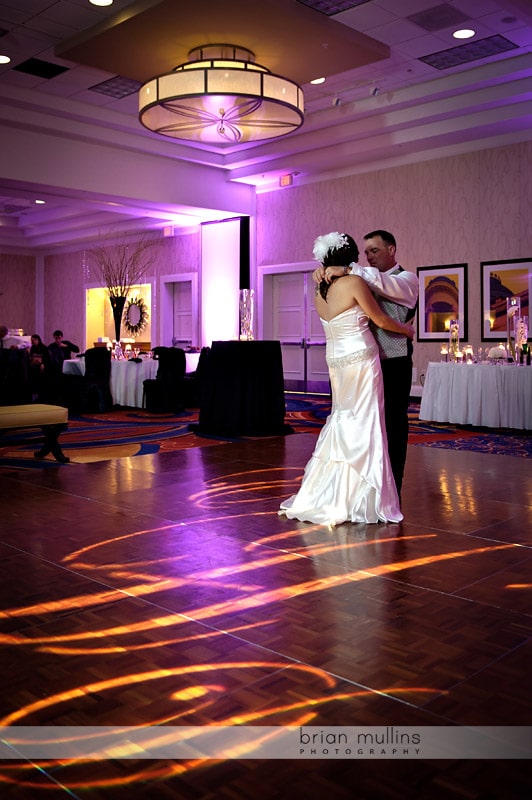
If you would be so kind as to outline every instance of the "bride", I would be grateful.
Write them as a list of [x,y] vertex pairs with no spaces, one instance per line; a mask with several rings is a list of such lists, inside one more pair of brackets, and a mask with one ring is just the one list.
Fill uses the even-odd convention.
[[[400,522],[403,518],[389,460],[384,420],[382,376],[378,348],[368,325],[369,320],[380,327],[404,337],[413,338],[413,326],[396,321],[381,310],[363,279],[349,274],[344,274],[327,283],[324,279],[315,289],[315,306],[324,328],[326,339],[326,356],[332,392],[331,412],[321,431],[313,453],[306,466],[300,490],[281,504],[279,513],[289,518],[332,526],[346,522]],[[333,232],[316,238],[313,249],[314,258],[324,265],[347,266],[358,259],[358,248],[352,237],[343,233]]]

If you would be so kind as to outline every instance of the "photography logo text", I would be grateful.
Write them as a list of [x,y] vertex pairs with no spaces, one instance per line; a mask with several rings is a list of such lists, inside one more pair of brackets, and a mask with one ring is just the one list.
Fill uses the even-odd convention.
[[422,756],[422,733],[412,728],[407,730],[390,726],[382,728],[368,728],[346,727],[331,729],[321,729],[300,727],[298,731],[300,756],[321,758],[332,757],[362,757],[366,758],[377,757],[400,758]]

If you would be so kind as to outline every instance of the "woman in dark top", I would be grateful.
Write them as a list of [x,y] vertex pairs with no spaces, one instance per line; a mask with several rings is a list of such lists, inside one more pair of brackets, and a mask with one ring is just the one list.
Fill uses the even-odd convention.
[[31,346],[29,350],[29,374],[30,388],[33,402],[44,402],[50,374],[51,358],[48,347],[42,341],[41,337],[37,334],[32,334],[31,339]]

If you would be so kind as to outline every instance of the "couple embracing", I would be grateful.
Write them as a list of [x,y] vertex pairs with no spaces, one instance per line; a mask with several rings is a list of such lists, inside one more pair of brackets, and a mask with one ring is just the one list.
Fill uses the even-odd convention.
[[359,252],[356,243],[348,234],[333,232],[316,238],[313,249],[314,258],[322,264],[312,274],[316,283],[315,302],[326,336],[326,356],[332,392],[331,412],[319,436],[313,453],[306,466],[300,490],[281,504],[280,513],[289,518],[332,526],[346,522],[363,523],[398,522],[403,519],[399,500],[406,457],[408,430],[408,407],[412,376],[412,323],[418,299],[418,278],[397,264],[395,238],[388,231],[376,230],[364,236],[365,252],[369,267],[358,265]]

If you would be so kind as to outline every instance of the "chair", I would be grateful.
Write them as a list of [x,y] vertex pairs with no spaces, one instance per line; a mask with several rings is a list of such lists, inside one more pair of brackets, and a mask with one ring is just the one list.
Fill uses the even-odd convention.
[[27,350],[6,348],[0,350],[0,406],[27,404],[31,402],[31,391],[29,379],[29,362]]
[[86,410],[90,412],[104,412],[110,410],[113,406],[113,400],[110,388],[111,368],[111,352],[106,348],[89,348],[85,353],[85,402]]
[[170,347],[156,347],[153,351],[154,356],[159,362],[156,378],[143,380],[143,406],[151,413],[177,413],[184,409],[184,379],[186,368],[186,357],[183,349]]
[[184,380],[184,400],[185,408],[198,408],[201,404],[201,397],[207,368],[207,364],[210,354],[210,347],[206,346],[201,349],[196,369],[195,371],[185,375]]
[[113,408],[113,400],[110,388],[111,364],[111,352],[106,348],[88,348],[84,355],[85,363],[85,372],[83,376],[67,375],[62,374],[62,386],[64,403],[72,414],[85,413],[103,413]]

